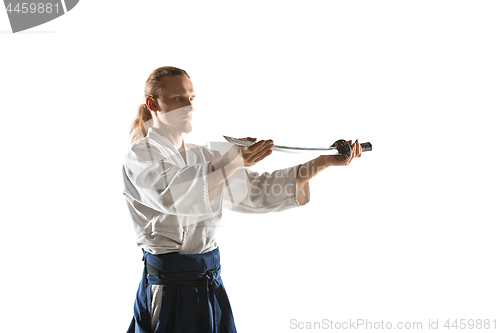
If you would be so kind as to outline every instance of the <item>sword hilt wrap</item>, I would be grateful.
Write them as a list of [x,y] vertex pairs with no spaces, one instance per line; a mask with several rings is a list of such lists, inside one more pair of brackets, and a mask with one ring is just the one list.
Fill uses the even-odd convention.
[[[351,154],[351,147],[347,141],[342,139],[335,141],[335,143],[331,146],[337,148],[339,155],[334,155],[337,160],[342,161],[348,159]],[[362,149],[362,152],[368,151],[372,151],[372,146],[370,142],[365,142],[367,143],[361,143],[360,145]]]
[[361,143],[360,145],[362,149],[362,152],[368,151],[372,151],[372,144],[369,142],[365,142],[367,143]]

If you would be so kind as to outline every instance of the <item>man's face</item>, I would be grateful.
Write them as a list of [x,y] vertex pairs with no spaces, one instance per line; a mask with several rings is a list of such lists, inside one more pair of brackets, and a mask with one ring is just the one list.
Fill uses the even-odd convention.
[[160,97],[157,99],[159,110],[157,114],[161,122],[177,130],[187,133],[192,132],[192,124],[191,124],[193,108],[193,100],[195,95],[192,82],[188,77],[182,76],[168,76],[163,78],[161,82],[162,86]]

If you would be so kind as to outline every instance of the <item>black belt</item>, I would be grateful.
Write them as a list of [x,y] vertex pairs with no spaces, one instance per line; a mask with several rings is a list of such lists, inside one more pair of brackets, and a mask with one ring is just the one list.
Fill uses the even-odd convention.
[[146,262],[146,271],[147,275],[161,275],[162,272],[158,269]]
[[[161,275],[162,273],[162,271],[153,266],[146,261],[146,271],[147,275]],[[171,253],[161,254],[155,255],[155,256],[161,259],[162,257],[167,256],[170,254],[178,253],[179,252],[175,252]]]

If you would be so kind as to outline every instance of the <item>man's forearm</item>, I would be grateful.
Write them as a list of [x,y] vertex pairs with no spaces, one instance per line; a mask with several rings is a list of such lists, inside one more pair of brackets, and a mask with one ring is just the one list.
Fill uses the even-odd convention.
[[303,164],[299,167],[296,185],[296,189],[299,189],[320,172],[328,167],[328,165],[326,162],[325,156],[320,156]]
[[209,188],[214,188],[221,184],[224,180],[228,178],[235,172],[240,168],[244,166],[243,160],[237,150],[232,150],[221,156],[211,161],[211,166],[212,172],[208,176]]

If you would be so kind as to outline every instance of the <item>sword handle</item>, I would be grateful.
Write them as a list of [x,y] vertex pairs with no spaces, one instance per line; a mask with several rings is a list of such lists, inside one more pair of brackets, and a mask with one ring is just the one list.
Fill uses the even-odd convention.
[[372,151],[372,144],[369,142],[365,142],[367,143],[362,143],[360,144],[362,149],[362,152],[368,151]]
[[[347,141],[342,139],[340,139],[335,142],[332,146],[336,148],[339,154],[338,155],[334,155],[336,159],[340,161],[345,160],[350,156],[351,152],[351,147]],[[362,152],[368,151],[372,151],[372,145],[369,141],[365,143],[361,143],[360,145],[362,149]]]

